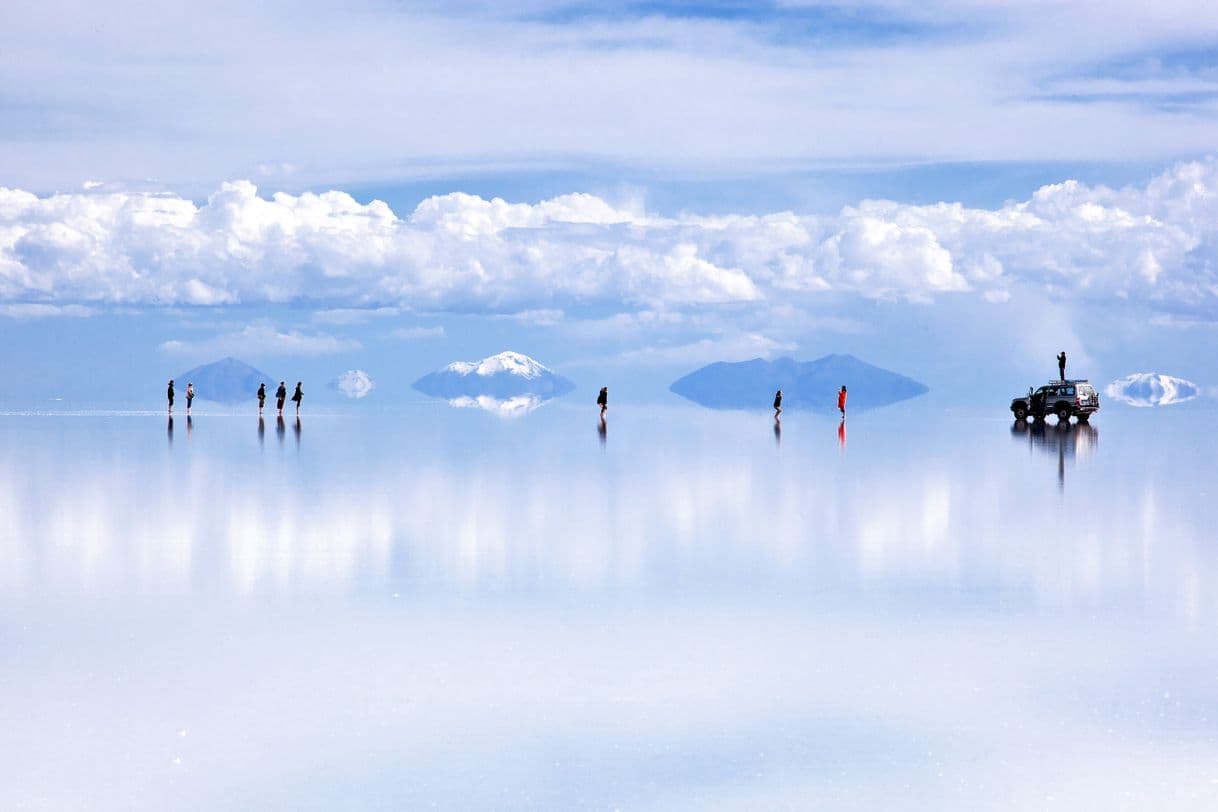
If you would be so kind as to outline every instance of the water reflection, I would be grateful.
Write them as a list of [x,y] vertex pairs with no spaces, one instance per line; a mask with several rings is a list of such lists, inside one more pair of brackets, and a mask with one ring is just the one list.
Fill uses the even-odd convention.
[[277,437],[280,447],[283,447],[286,431],[285,421],[282,415],[279,415],[276,420],[276,431]]
[[846,447],[847,439],[846,425],[845,418],[842,418],[837,429],[837,436],[839,447],[844,453]]
[[302,428],[301,420],[298,415],[294,420],[293,430],[296,448],[299,449],[300,445]]
[[606,447],[607,441],[607,424],[604,415],[602,414],[598,421],[597,431],[599,443],[602,448]]
[[517,418],[532,412],[553,398],[544,398],[535,394],[527,394],[504,399],[485,396],[472,397],[466,396],[456,398],[448,401],[450,406],[461,409],[479,409],[503,418]]
[[173,444],[174,426],[174,418],[169,415],[167,423],[167,434],[168,444],[171,448]]
[[[656,587],[678,578],[685,589],[710,588],[724,578],[765,589],[902,590],[915,583],[949,590],[1016,585],[1043,600],[1068,602],[1129,597],[1175,606],[1186,593],[1197,611],[1213,612],[1213,595],[1203,585],[1218,582],[1214,551],[1196,541],[1209,533],[1213,511],[1203,498],[1163,510],[1157,483],[1140,457],[1097,493],[1101,510],[1082,491],[1073,501],[1045,500],[1038,465],[1016,466],[985,445],[985,429],[916,441],[919,435],[896,435],[863,447],[849,470],[825,464],[799,443],[783,458],[760,446],[742,451],[681,436],[677,424],[630,426],[620,468],[602,469],[568,448],[561,434],[541,427],[525,444],[499,443],[470,456],[419,447],[433,427],[396,437],[333,436],[334,424],[313,438],[317,464],[292,473],[309,481],[286,489],[277,475],[249,478],[244,454],[195,453],[174,476],[163,476],[161,459],[103,454],[64,466],[53,453],[33,460],[11,450],[0,458],[0,504],[7,506],[5,543],[36,564],[0,579],[36,579],[90,594],[142,583],[209,583],[240,591],[359,590],[371,583],[402,580],[552,590]],[[1091,426],[1064,428],[1013,427],[1011,436],[1061,461],[1093,453],[1099,433]],[[740,425],[715,428],[708,437],[748,429],[747,416]],[[209,445],[228,424],[217,424],[206,434]]]
[[1057,463],[1057,479],[1059,488],[1064,490],[1067,465],[1067,461],[1073,462],[1076,458],[1086,459],[1094,453],[1098,445],[1098,429],[1089,422],[1075,423],[1066,422],[1049,425],[1041,419],[1031,422],[1017,420],[1012,423],[1011,436],[1019,442],[1027,442],[1032,449],[1056,457]]
[[781,430],[782,432],[781,422],[778,416],[775,416],[773,429],[776,447],[781,447]]
[[258,421],[257,431],[258,443],[260,448],[264,446],[265,425],[264,420],[261,414],[259,414]]

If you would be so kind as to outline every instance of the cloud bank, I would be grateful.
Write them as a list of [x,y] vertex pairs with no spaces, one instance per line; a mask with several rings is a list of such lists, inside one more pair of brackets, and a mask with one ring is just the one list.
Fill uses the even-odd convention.
[[530,205],[457,193],[428,198],[403,217],[378,200],[364,205],[342,191],[261,197],[249,181],[225,183],[201,205],[173,195],[132,192],[85,192],[40,197],[20,190],[0,189],[0,303],[16,306],[308,303],[327,308],[409,308],[502,313],[597,304],[670,309],[745,303],[778,303],[830,293],[880,300],[930,301],[943,297],[968,297],[999,304],[1026,288],[1066,301],[1141,301],[1165,313],[1212,314],[1218,290],[1218,160],[1176,165],[1142,187],[1115,189],[1069,181],[1040,188],[1030,199],[987,210],[948,203],[917,205],[867,200],[829,217],[795,214],[660,217],[616,207],[594,195],[572,193]]
[[1159,373],[1135,373],[1111,382],[1104,391],[1108,396],[1134,407],[1148,407],[1172,405],[1190,401],[1199,395],[1201,389],[1194,383],[1184,379]]

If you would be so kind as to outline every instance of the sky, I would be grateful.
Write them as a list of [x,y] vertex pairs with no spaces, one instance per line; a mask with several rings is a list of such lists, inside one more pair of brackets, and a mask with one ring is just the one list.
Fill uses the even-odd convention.
[[362,369],[376,386],[353,387],[368,402],[410,397],[408,383],[436,367],[509,349],[529,353],[591,391],[607,381],[638,400],[660,397],[669,381],[709,361],[849,352],[947,391],[965,386],[997,401],[1055,373],[1055,353],[1066,348],[1074,371],[1102,382],[1141,371],[1182,376],[1212,395],[1218,376],[1211,350],[1218,324],[1218,8],[1212,3],[822,2],[190,3],[13,2],[0,6],[0,364],[0,403],[137,402],[160,397],[164,378],[230,354],[276,374],[307,378],[338,399],[340,375]]

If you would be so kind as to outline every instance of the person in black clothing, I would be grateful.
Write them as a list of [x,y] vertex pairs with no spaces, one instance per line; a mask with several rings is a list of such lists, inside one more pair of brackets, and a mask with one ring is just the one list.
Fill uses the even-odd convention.
[[603,420],[607,407],[607,401],[608,397],[607,392],[607,387],[602,387],[599,393],[596,401],[600,408],[600,414]]
[[1057,356],[1057,360],[1059,369],[1059,378],[1063,383],[1065,380],[1066,354],[1064,350]]
[[168,411],[171,415],[175,397],[174,386],[174,382],[171,378],[168,383],[167,393],[168,407]]
[[278,416],[282,418],[282,411],[287,395],[285,382],[281,381],[277,389],[276,394]]
[[296,410],[296,415],[299,416],[301,404],[303,397],[302,382],[298,381],[291,399],[295,402]]
[[192,382],[188,382],[188,386],[186,391],[187,405],[187,414],[189,419],[192,402],[195,396]]
[[777,419],[779,414],[781,414],[782,410],[781,403],[782,405],[782,392],[780,388],[776,393],[773,403],[773,407],[775,411],[775,418]]
[[266,397],[265,383],[261,383],[257,391],[258,407],[258,411],[260,418],[262,414]]

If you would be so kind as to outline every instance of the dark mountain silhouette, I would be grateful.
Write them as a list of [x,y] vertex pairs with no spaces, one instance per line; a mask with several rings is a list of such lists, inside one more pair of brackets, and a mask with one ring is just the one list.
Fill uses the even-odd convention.
[[843,384],[848,390],[848,410],[856,411],[884,406],[926,393],[928,388],[915,380],[864,362],[850,355],[834,354],[803,363],[784,357],[770,362],[760,358],[738,363],[719,362],[708,365],[677,380],[670,387],[671,391],[701,405],[717,409],[767,408],[771,403],[776,389],[783,390],[783,409],[800,409],[835,413],[837,393]]
[[260,382],[268,385],[268,398],[272,397],[278,380],[232,357],[227,357],[218,361],[194,368],[175,377],[175,384],[179,398],[183,398],[188,383],[193,383],[197,399],[226,403],[234,403],[254,400]]
[[426,394],[447,399],[488,397],[498,399],[507,399],[524,395],[537,395],[543,400],[563,395],[573,390],[574,384],[526,355],[508,351],[476,362],[455,362],[440,370],[422,377],[413,384],[414,388]]

